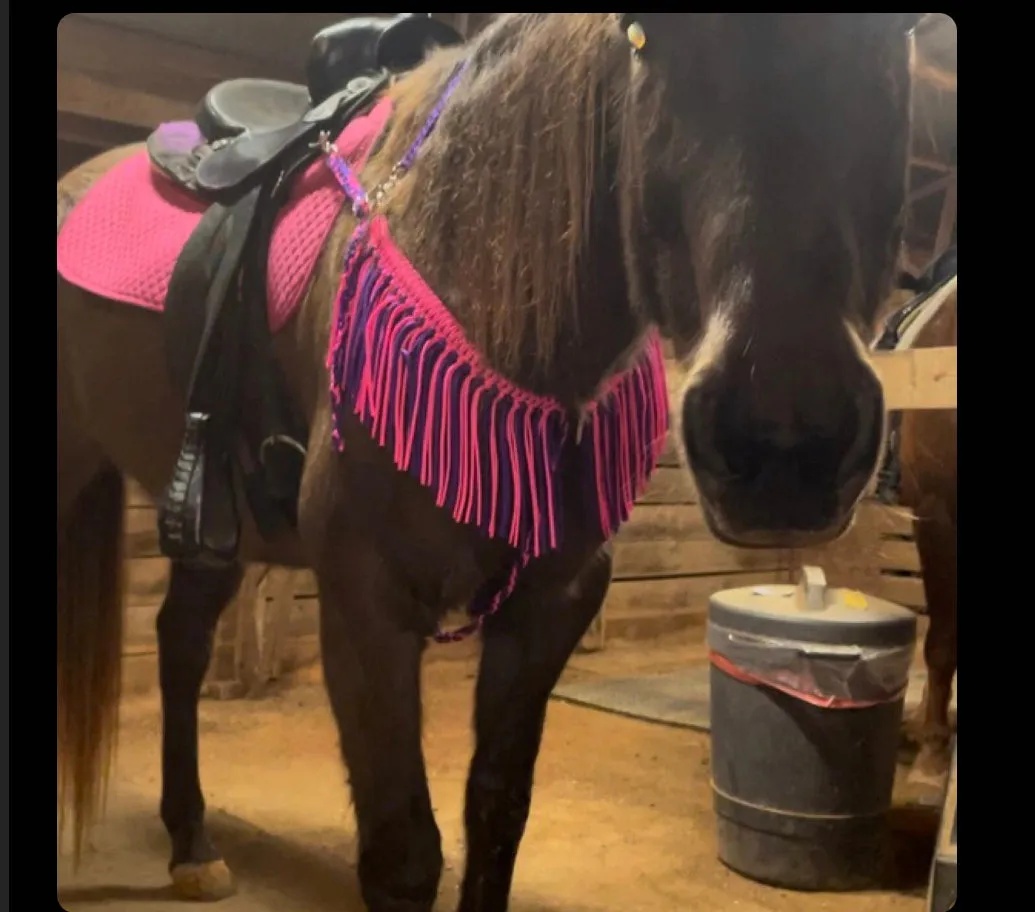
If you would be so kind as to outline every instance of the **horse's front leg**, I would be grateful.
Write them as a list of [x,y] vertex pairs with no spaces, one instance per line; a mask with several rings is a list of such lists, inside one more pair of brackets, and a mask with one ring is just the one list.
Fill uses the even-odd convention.
[[527,591],[517,593],[499,614],[486,621],[475,708],[476,747],[467,785],[465,821],[467,842],[467,858],[459,912],[502,912],[507,909],[516,857],[529,812],[534,770],[542,735],[548,698],[573,650],[602,605],[611,580],[611,550],[603,548],[570,586],[557,592]]
[[358,873],[362,895],[369,912],[430,912],[435,901],[443,864],[440,835],[432,809],[421,744],[420,669],[424,638],[412,628],[414,601],[377,553],[361,543],[338,542],[328,545],[316,569],[321,605],[321,644],[325,683],[339,731],[341,748],[348,771],[359,836]]
[[160,682],[163,719],[161,817],[172,841],[171,873],[176,890],[184,899],[216,900],[233,892],[232,876],[209,838],[204,825],[205,804],[200,784],[198,752],[198,704],[201,686],[211,658],[213,636],[219,617],[239,587],[243,571],[236,565],[221,569],[193,568],[174,563],[168,592],[157,619]]

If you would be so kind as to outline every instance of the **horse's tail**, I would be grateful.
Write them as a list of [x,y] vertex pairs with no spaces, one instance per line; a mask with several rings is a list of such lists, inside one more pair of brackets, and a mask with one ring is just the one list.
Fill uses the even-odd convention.
[[57,641],[59,841],[64,834],[67,814],[71,819],[75,863],[79,861],[84,837],[102,807],[117,736],[121,675],[124,488],[120,473],[108,466],[83,489],[70,509],[58,518],[57,541]]

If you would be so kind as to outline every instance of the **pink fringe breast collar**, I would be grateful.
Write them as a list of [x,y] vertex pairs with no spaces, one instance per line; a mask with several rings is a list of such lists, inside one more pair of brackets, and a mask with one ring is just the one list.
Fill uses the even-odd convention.
[[[554,479],[563,460],[575,459],[584,480],[583,507],[606,541],[628,517],[660,457],[668,429],[669,412],[663,355],[657,331],[651,329],[633,366],[610,379],[599,397],[585,409],[580,434],[560,401],[523,390],[492,369],[467,340],[460,325],[395,244],[384,215],[372,214],[364,189],[333,147],[327,146],[328,163],[361,219],[346,254],[328,355],[336,448],[342,449],[341,426],[347,414],[357,416],[378,444],[391,452],[396,467],[418,479],[456,522],[475,526],[490,538],[505,540],[517,552],[503,579],[491,580],[469,606],[473,621],[456,631],[435,633],[438,641],[456,641],[474,631],[514,591],[520,571],[533,559],[562,545],[562,492]],[[464,69],[461,63],[407,156],[396,166],[397,177],[410,168]]]

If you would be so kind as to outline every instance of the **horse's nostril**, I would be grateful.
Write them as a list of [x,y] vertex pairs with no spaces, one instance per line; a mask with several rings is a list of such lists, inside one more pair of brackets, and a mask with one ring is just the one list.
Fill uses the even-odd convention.
[[871,430],[874,425],[873,409],[861,407],[846,394],[836,395],[828,388],[817,402],[805,402],[805,407],[764,410],[760,408],[750,387],[730,385],[717,395],[702,388],[687,399],[688,454],[697,466],[720,480],[759,489],[789,485],[802,492],[839,484],[843,473],[855,474],[861,461],[869,456]]
[[839,482],[844,483],[861,474],[869,474],[875,466],[878,459],[883,428],[884,407],[883,392],[875,378],[868,377],[862,391],[852,400],[853,434],[850,444],[844,449],[838,475]]
[[792,481],[807,490],[809,486],[829,485],[835,479],[843,450],[835,441],[821,436],[804,433],[795,444],[783,445],[776,443],[764,434],[756,439],[745,435],[739,440],[727,438],[720,450],[725,456],[730,475],[738,481],[749,485],[763,487],[771,483]]
[[683,435],[688,457],[696,471],[704,471],[712,475],[720,476],[725,474],[726,467],[716,446],[715,430],[716,398],[704,385],[687,390],[682,403]]
[[873,470],[878,456],[883,405],[880,386],[870,373],[839,379],[825,377],[806,384],[801,376],[781,374],[777,381],[762,385],[755,376],[713,376],[688,391],[682,404],[685,450],[705,495],[717,498],[736,496],[763,502],[779,499],[785,512],[798,500],[838,500]]
[[753,439],[745,438],[737,444],[734,435],[724,434],[719,445],[720,451],[725,454],[727,466],[730,474],[739,480],[752,483],[764,472],[766,467],[783,459],[786,451],[765,438]]

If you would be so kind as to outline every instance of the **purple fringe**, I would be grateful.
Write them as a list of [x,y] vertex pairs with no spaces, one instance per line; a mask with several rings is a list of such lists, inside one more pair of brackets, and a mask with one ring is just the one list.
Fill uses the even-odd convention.
[[450,641],[468,634],[512,592],[520,572],[531,559],[558,548],[563,540],[563,491],[555,476],[568,447],[572,446],[585,483],[583,505],[604,539],[610,538],[629,515],[660,457],[668,427],[668,402],[660,340],[652,331],[635,365],[611,380],[598,400],[589,407],[578,443],[564,407],[553,398],[532,395],[494,372],[464,338],[461,328],[393,243],[383,216],[359,226],[347,252],[328,358],[335,418],[333,434],[336,446],[342,449],[341,424],[346,412],[357,416],[377,443],[391,452],[396,466],[417,478],[458,523],[474,525],[490,538],[504,540],[518,552],[505,581],[485,588],[471,607],[474,624],[438,638]]

